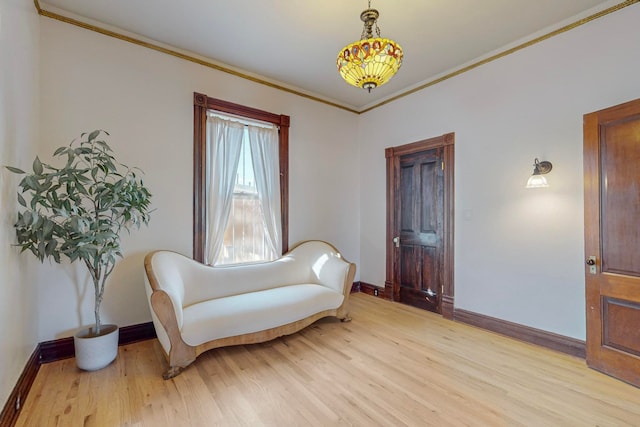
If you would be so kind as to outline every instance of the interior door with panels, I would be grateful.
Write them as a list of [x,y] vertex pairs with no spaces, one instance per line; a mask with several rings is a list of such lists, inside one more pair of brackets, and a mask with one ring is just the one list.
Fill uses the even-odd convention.
[[394,289],[399,301],[435,312],[440,312],[440,295],[442,287],[442,257],[443,187],[442,148],[435,149],[404,155],[399,158],[399,191],[397,195],[397,228],[399,232],[395,242],[400,252],[398,270],[397,290]]
[[451,133],[410,144],[386,149],[387,167],[387,265],[386,294],[394,300],[442,314],[447,318],[453,317],[453,162],[454,134]]
[[640,99],[631,102],[584,115],[585,230],[586,276],[587,363],[591,367],[640,387]]

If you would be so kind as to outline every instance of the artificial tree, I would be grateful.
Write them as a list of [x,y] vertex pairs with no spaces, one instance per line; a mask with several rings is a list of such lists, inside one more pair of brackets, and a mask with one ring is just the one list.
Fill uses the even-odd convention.
[[56,149],[53,157],[64,161],[59,167],[44,163],[37,157],[33,162],[31,174],[15,167],[7,166],[10,171],[24,176],[19,183],[18,202],[21,207],[15,225],[17,240],[22,252],[30,250],[42,263],[46,257],[60,263],[64,256],[71,262],[80,261],[87,267],[93,283],[95,294],[95,322],[94,333],[97,337],[101,332],[100,307],[103,299],[106,283],[116,263],[117,257],[122,257],[120,232],[149,223],[151,194],[136,174],[137,168],[130,168],[117,161],[112,150],[102,138],[109,135],[106,131],[96,130],[90,133],[84,133],[70,144]]

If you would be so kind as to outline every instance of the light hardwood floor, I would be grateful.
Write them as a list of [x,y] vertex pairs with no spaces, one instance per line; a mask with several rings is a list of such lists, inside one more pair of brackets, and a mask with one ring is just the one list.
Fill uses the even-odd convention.
[[204,354],[180,376],[166,382],[160,378],[166,363],[156,339],[121,347],[116,362],[101,371],[91,373],[78,371],[72,359],[42,365],[18,421],[17,426],[280,426],[538,426],[640,426],[640,390],[587,368],[583,360],[444,319],[437,315],[362,294],[353,294],[351,305],[352,323],[343,323],[330,319],[319,321],[299,333],[263,344],[219,349]]

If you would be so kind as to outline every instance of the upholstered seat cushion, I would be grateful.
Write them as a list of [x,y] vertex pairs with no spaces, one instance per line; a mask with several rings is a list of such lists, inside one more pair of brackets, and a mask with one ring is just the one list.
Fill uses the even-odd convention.
[[336,309],[342,305],[344,298],[343,294],[325,286],[316,284],[296,284],[224,297],[201,302],[184,307],[183,311],[182,338],[187,345],[196,346],[211,340],[257,332],[298,321],[325,310]]

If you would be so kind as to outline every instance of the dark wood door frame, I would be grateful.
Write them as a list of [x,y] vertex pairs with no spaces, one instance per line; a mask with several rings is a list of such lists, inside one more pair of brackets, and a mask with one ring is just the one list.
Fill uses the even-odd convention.
[[454,256],[454,153],[455,133],[449,133],[440,136],[400,146],[387,148],[385,150],[387,178],[386,185],[387,202],[386,241],[386,267],[385,296],[390,299],[394,299],[393,294],[393,285],[398,279],[398,264],[397,253],[394,249],[393,237],[395,232],[396,214],[394,207],[398,189],[398,184],[396,180],[396,171],[399,167],[401,156],[436,148],[442,148],[444,160],[444,213],[443,234],[444,238],[443,245],[444,256],[443,263],[443,284],[439,294],[442,296],[441,311],[444,318],[453,319],[454,297],[454,271],[453,266]]

